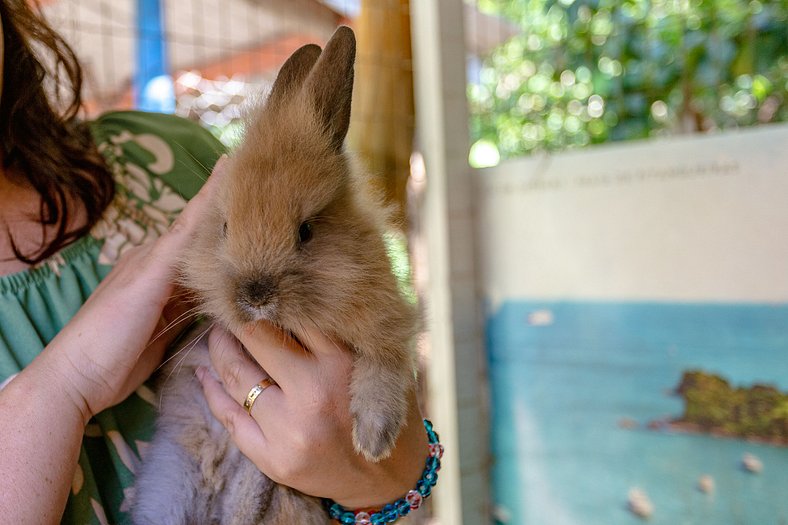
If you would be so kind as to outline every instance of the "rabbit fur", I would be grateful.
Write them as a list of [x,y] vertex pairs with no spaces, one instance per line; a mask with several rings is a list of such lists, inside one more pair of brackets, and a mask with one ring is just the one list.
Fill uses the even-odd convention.
[[[349,126],[356,42],[352,30],[341,26],[322,50],[314,44],[301,47],[283,65],[265,104],[253,111],[247,123],[245,139],[228,161],[228,172],[196,238],[181,260],[182,282],[197,295],[202,311],[213,321],[233,330],[248,322],[265,319],[298,336],[309,322],[331,337],[343,341],[355,357],[350,382],[353,442],[357,451],[373,462],[388,456],[406,419],[410,395],[415,387],[415,358],[412,346],[420,327],[418,310],[403,297],[391,269],[382,235],[389,216],[358,174],[343,145]],[[163,373],[161,409],[156,432],[138,476],[133,514],[134,524],[265,524],[326,523],[330,520],[318,501],[267,479],[232,443],[227,432],[212,416],[194,372],[198,366],[210,367],[205,337],[192,336],[181,346],[184,350]]]

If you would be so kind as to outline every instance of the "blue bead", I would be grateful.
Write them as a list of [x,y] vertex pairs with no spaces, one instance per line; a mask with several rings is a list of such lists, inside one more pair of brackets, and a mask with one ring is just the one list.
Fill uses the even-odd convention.
[[379,512],[371,515],[371,523],[377,525],[386,523],[384,516]]
[[405,499],[400,499],[395,503],[397,510],[401,516],[406,516],[410,511],[411,510],[410,505]]
[[425,418],[423,421],[424,423],[424,425],[428,432],[431,432],[433,428],[433,425],[431,421]]
[[355,514],[349,511],[342,514],[340,521],[342,524],[351,525],[355,523]]
[[345,510],[340,504],[336,503],[335,503],[331,505],[330,510],[330,516],[335,519],[337,519],[343,514]]

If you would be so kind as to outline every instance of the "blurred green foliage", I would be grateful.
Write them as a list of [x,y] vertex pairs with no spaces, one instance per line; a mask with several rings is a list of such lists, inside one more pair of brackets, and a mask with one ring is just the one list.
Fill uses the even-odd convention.
[[556,150],[596,143],[678,133],[704,131],[788,120],[788,0],[671,0],[477,0],[480,11],[503,16],[520,27],[520,33],[497,48],[482,62],[478,82],[469,84],[472,143],[489,158],[492,144],[504,159],[538,150]]

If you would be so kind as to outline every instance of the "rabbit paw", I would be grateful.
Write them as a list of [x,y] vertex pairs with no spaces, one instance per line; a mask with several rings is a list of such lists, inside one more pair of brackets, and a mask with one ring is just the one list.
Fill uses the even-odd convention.
[[389,456],[401,429],[402,424],[397,415],[367,412],[354,415],[353,432],[353,443],[356,451],[364,455],[368,461],[377,462]]
[[408,405],[407,401],[413,383],[406,377],[396,377],[393,373],[383,380],[380,373],[372,375],[356,372],[350,407],[353,418],[353,443],[356,451],[364,455],[367,460],[377,462],[389,456],[407,416]]

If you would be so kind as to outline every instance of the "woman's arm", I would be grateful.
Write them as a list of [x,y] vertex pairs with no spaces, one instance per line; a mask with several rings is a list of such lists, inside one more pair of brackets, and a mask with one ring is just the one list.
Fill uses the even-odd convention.
[[175,262],[199,224],[199,214],[209,201],[221,171],[219,163],[214,174],[198,195],[191,200],[171,229],[154,243],[131,250],[102,282],[77,314],[34,361],[14,378],[0,393],[0,520],[4,523],[32,524],[59,523],[73,478],[85,425],[93,415],[123,400],[145,380],[159,363],[166,348],[178,331],[173,326],[160,337],[154,337],[184,313],[184,307],[171,299],[174,294],[172,282]]
[[0,486],[0,514],[7,523],[32,524],[59,523],[74,473],[84,428],[84,416],[80,407],[70,396],[71,387],[53,363],[42,354],[8,384],[0,393]]

